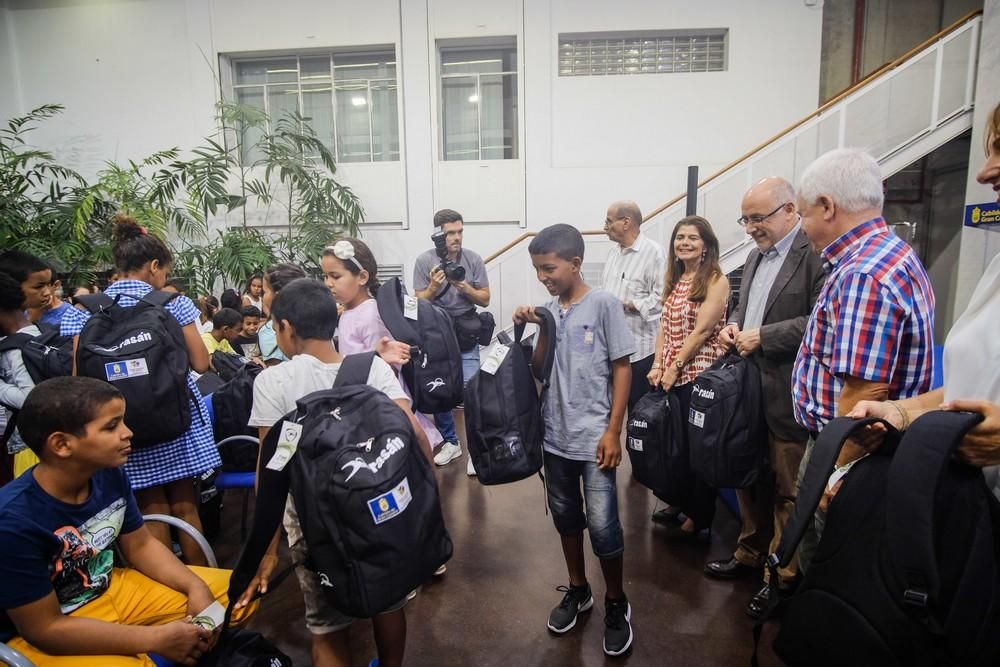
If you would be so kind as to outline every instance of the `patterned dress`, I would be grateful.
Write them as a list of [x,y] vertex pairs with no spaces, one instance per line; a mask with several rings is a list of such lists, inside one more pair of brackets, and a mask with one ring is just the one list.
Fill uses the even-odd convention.
[[[195,477],[222,464],[214,440],[211,423],[202,403],[202,397],[190,373],[187,380],[191,396],[192,421],[189,430],[177,439],[157,445],[133,450],[123,468],[127,474],[133,489],[138,490],[163,485],[177,480]],[[135,280],[120,280],[109,286],[105,293],[112,298],[121,295],[120,305],[127,307],[134,306],[137,300],[152,290],[152,286],[144,282]],[[198,320],[199,312],[190,299],[184,296],[178,296],[165,307],[177,320],[181,327]],[[61,322],[61,334],[68,336],[78,335],[91,314],[72,307],[66,311]]]
[[[664,303],[661,321],[663,332],[663,346],[661,365],[664,369],[672,367],[679,351],[688,335],[694,331],[699,311],[704,302],[694,302],[688,299],[692,283],[691,279],[681,279],[676,284]],[[726,312],[724,311],[704,344],[688,361],[679,374],[676,386],[687,384],[707,369],[727,351],[720,341],[718,335],[726,323]]]

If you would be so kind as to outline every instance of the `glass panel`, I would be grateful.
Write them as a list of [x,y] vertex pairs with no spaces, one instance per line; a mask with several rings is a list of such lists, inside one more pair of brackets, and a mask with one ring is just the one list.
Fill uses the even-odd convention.
[[268,100],[268,110],[271,121],[273,127],[276,123],[290,114],[299,110],[298,90],[298,86],[294,85],[279,85],[277,86],[268,86],[267,90]]
[[265,83],[265,76],[267,63],[263,61],[236,62],[234,80],[234,84],[238,85],[245,84],[261,84]]
[[933,92],[934,62],[934,53],[930,52],[897,73],[891,79],[882,82],[849,103],[844,112],[848,114],[845,140],[847,145],[864,148],[878,158],[928,128],[930,121]]
[[366,162],[372,160],[369,118],[369,103],[366,83],[340,83],[336,85],[336,130],[340,162]]
[[398,118],[397,85],[395,81],[380,81],[371,83],[371,91],[372,111],[371,109],[373,152],[372,157],[373,161],[398,161],[400,157]]
[[[516,71],[516,51],[512,49],[441,49],[441,75],[485,73],[497,73],[505,71]],[[582,51],[582,56],[586,59],[590,59],[588,51]],[[581,51],[576,51],[575,56],[579,58]]]
[[471,76],[447,78],[442,80],[442,131],[445,160],[479,160],[479,98],[476,87],[476,78]]
[[508,75],[483,75],[480,80],[482,135],[482,159],[517,159],[517,110],[516,75]]
[[334,55],[334,77],[337,82],[377,79],[396,79],[395,55],[391,52],[379,52],[366,54]]
[[[242,164],[249,165],[262,157],[262,152],[255,147],[264,133],[264,129],[257,127],[240,128],[240,159]],[[262,110],[265,108],[263,87],[236,89],[236,103],[258,108]]]
[[267,83],[293,83],[297,81],[298,75],[297,61],[293,58],[289,59],[284,59],[268,61],[262,61],[266,68]]
[[972,32],[969,30],[943,45],[943,50],[941,84],[938,111],[938,118],[945,118],[963,107],[965,102],[965,91],[968,71],[969,49]]
[[313,58],[300,58],[300,64],[301,72],[300,76],[303,83],[310,81],[323,80],[328,80],[330,76],[330,60],[329,56],[324,56]]
[[331,85],[327,84],[302,84],[302,112],[305,117],[309,118],[308,123],[327,147],[334,151],[334,129]]

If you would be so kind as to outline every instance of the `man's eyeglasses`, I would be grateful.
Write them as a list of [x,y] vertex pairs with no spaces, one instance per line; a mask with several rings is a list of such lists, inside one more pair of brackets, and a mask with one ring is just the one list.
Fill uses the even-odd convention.
[[613,219],[607,218],[604,222],[604,229],[608,228],[613,225],[613,224],[619,220],[623,220],[627,218],[621,217],[623,218],[617,218]]
[[750,224],[759,225],[791,203],[792,202],[785,202],[766,215],[761,215],[741,216],[737,221],[740,226],[744,227]]

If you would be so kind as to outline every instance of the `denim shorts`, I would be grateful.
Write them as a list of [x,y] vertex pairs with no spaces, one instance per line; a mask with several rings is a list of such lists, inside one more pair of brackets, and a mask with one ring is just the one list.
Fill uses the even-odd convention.
[[[354,622],[354,618],[336,609],[323,594],[318,574],[299,564],[296,571],[304,601],[306,627],[312,635],[322,635],[346,629]],[[296,562],[303,562],[308,556],[307,546],[300,525],[292,497],[288,495],[283,522],[287,535],[291,557]],[[407,601],[405,597],[381,613],[388,614],[399,610],[406,606]]]
[[599,470],[596,462],[571,460],[545,451],[544,462],[548,503],[556,529],[562,536],[571,537],[579,535],[587,528],[594,553],[599,559],[610,559],[620,556],[624,552],[623,531],[618,515],[616,469]]

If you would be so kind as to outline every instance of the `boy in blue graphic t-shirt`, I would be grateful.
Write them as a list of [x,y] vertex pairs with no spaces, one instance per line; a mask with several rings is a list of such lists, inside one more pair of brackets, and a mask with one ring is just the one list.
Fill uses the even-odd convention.
[[[80,377],[61,377],[45,381],[31,390],[20,411],[18,425],[25,443],[38,455],[40,462],[0,490],[0,543],[5,547],[0,569],[0,638],[40,666],[70,667],[151,666],[148,651],[183,664],[194,664],[213,645],[216,635],[184,619],[197,615],[218,600],[225,608],[229,571],[185,566],[145,528],[126,475],[119,467],[129,458],[131,432],[124,422],[125,402],[119,390],[102,381]],[[115,568],[113,547],[117,542],[130,568]]]

